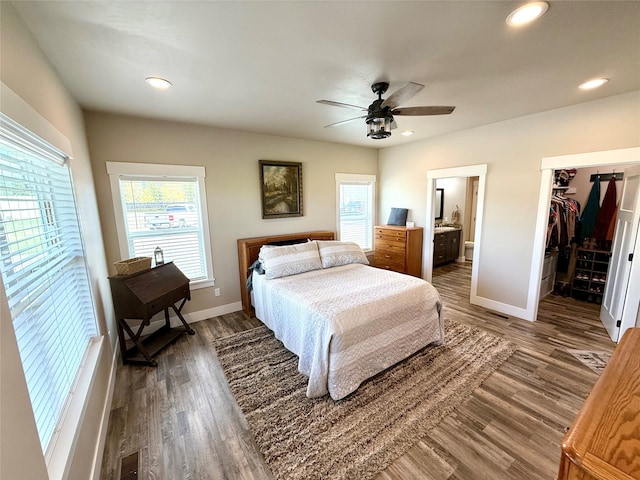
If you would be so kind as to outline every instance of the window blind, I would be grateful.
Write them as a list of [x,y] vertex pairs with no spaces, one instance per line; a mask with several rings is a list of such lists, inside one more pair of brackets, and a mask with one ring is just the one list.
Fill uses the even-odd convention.
[[204,244],[198,179],[186,177],[178,179],[166,177],[149,177],[145,178],[124,176],[120,176],[119,180],[129,255],[133,257],[147,256],[153,258],[156,247],[161,247],[165,261],[173,261],[180,270],[192,281],[207,279],[206,256],[204,252]]
[[339,214],[339,230],[340,240],[345,241],[352,241],[357,243],[365,250],[371,250],[373,247],[372,237],[373,225],[373,184],[370,182],[339,182],[339,203],[340,207]]
[[3,115],[0,126],[0,268],[43,453],[47,452],[63,414],[91,339],[97,335],[96,323],[69,169],[65,162],[65,156],[32,135]]

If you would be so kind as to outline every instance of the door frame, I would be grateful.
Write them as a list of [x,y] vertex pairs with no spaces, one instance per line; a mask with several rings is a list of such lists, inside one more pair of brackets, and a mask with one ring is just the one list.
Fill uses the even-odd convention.
[[[538,306],[540,298],[540,285],[544,255],[550,202],[552,193],[553,176],[554,170],[561,169],[592,167],[605,167],[609,165],[632,164],[640,164],[640,146],[621,149],[548,157],[541,158],[541,182],[532,259],[529,291],[528,293],[527,310],[533,320],[537,319]],[[635,305],[634,312],[639,307]]]
[[474,239],[474,248],[472,264],[472,272],[470,292],[470,303],[478,305],[477,294],[478,273],[479,269],[481,238],[483,219],[487,164],[474,165],[430,170],[427,173],[427,200],[426,207],[427,217],[425,223],[425,239],[423,251],[423,268],[424,274],[423,278],[430,282],[432,281],[433,267],[433,255],[434,237],[436,180],[441,178],[478,177],[478,191],[475,234]]

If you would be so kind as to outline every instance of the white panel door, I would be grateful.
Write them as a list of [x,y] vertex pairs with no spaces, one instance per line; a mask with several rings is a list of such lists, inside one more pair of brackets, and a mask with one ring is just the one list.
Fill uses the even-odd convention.
[[[637,272],[640,268],[640,259],[636,258],[635,267],[630,259],[635,248],[640,217],[640,166],[627,169],[624,175],[622,195],[620,200],[612,246],[612,250],[600,314],[600,318],[612,340],[617,342],[620,337],[623,316],[626,308],[633,308],[634,317],[638,307],[638,302],[636,290],[640,290],[640,286],[635,279],[630,283],[630,278],[632,271]],[[629,304],[635,302],[634,307]],[[630,325],[624,325],[625,329]]]

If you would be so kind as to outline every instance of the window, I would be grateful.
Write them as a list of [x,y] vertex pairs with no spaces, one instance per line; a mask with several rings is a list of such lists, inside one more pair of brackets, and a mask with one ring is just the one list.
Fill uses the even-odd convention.
[[376,177],[372,175],[342,174],[336,174],[336,184],[338,211],[338,238],[343,241],[352,241],[358,243],[364,251],[373,249],[373,227],[375,196],[375,185]]
[[33,135],[4,115],[0,115],[0,269],[42,449],[46,456],[55,443],[54,439],[74,390],[76,381],[92,341],[97,336],[96,319],[88,278],[71,179],[65,155]]
[[121,258],[154,257],[154,251],[158,246],[162,249],[165,262],[172,261],[190,279],[192,288],[204,287],[213,285],[209,233],[207,218],[204,181],[205,173],[204,167],[108,162],[106,167],[110,177],[121,254]]

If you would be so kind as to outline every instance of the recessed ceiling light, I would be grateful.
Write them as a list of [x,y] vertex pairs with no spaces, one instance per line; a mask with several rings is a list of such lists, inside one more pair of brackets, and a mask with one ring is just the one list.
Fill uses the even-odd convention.
[[595,78],[597,79],[592,79],[581,84],[579,86],[580,89],[585,90],[594,89],[599,87],[603,85],[609,81],[609,79],[607,78]]
[[401,132],[401,135],[406,136],[407,136],[407,137],[412,135],[416,132],[408,130],[406,131]]
[[162,90],[170,88],[173,85],[168,80],[158,77],[147,77],[146,82],[151,86],[158,89],[162,89]]
[[543,15],[548,10],[549,6],[548,2],[539,1],[529,3],[518,8],[509,14],[506,20],[508,25],[515,27],[527,24],[535,20]]

